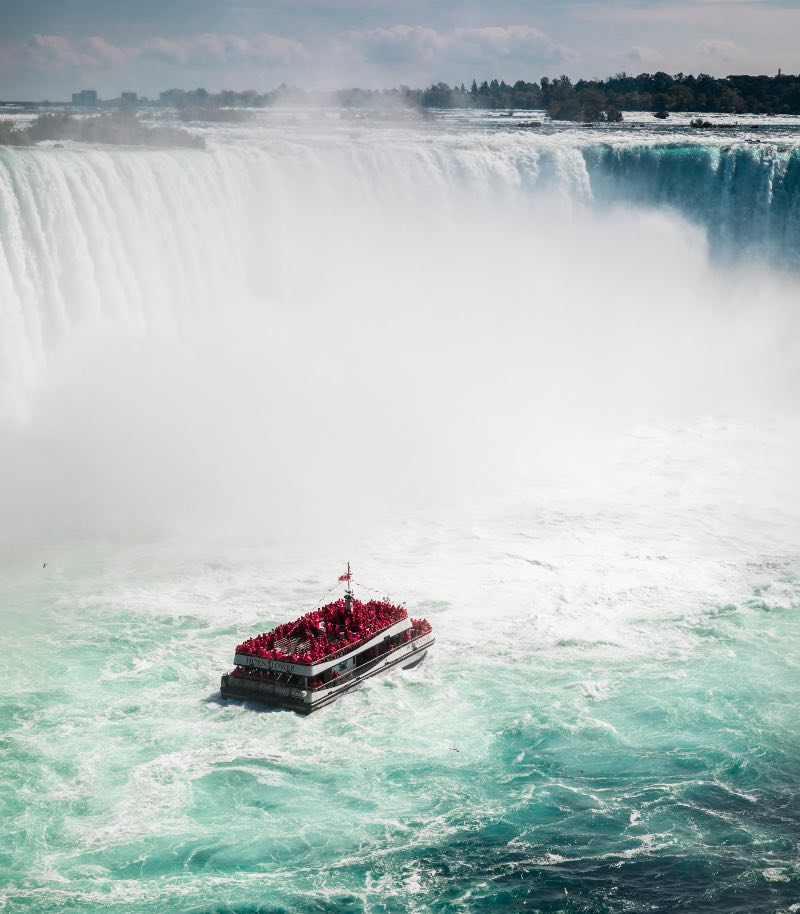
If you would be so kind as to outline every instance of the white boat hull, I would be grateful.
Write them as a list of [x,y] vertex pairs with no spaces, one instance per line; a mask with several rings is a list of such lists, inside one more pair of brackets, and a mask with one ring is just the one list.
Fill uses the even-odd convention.
[[223,699],[258,702],[272,706],[285,708],[304,714],[308,714],[331,703],[346,692],[357,689],[366,679],[397,667],[406,669],[414,667],[424,659],[428,649],[435,641],[433,633],[427,632],[358,668],[343,681],[333,681],[317,689],[309,690],[276,682],[269,682],[224,674],[221,683],[221,695]]

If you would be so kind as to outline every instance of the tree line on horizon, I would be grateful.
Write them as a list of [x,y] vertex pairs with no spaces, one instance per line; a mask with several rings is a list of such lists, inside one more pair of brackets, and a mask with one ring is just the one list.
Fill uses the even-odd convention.
[[502,109],[543,109],[554,119],[577,120],[619,119],[617,114],[623,111],[650,111],[660,113],[680,112],[774,114],[800,114],[800,75],[757,76],[735,75],[719,78],[704,74],[696,76],[680,73],[673,76],[663,72],[633,76],[623,72],[604,80],[580,80],[574,83],[567,75],[553,80],[545,77],[538,83],[519,81],[511,85],[495,80],[478,85],[474,80],[469,90],[462,85],[452,89],[442,82],[421,92],[420,104],[426,107],[474,107]]
[[750,114],[800,114],[800,76],[788,74],[769,76],[732,75],[722,78],[704,74],[694,75],[658,73],[633,75],[622,72],[604,80],[571,80],[567,75],[530,82],[519,80],[512,85],[497,79],[480,83],[473,79],[470,87],[439,82],[425,89],[414,89],[404,86],[395,89],[367,90],[356,88],[334,92],[314,92],[284,85],[262,95],[253,90],[238,92],[227,90],[213,94],[204,89],[189,90],[173,89],[160,93],[160,104],[178,108],[249,107],[268,107],[280,104],[328,104],[346,107],[367,107],[383,104],[400,103],[421,108],[458,108],[544,110],[552,119],[576,121],[620,120],[622,111],[650,111],[663,117],[672,112],[688,112]]

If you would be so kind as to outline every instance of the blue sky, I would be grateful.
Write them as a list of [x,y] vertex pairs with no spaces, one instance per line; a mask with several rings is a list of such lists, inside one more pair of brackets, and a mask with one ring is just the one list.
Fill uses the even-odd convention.
[[96,87],[104,97],[116,97],[123,88],[150,95],[172,86],[269,90],[283,81],[308,87],[332,88],[356,85],[375,87],[490,78],[537,79],[544,75],[603,76],[619,71],[708,72],[714,74],[800,72],[800,0],[490,0],[424,2],[413,0],[120,0],[0,0],[0,98],[68,98],[73,89]]

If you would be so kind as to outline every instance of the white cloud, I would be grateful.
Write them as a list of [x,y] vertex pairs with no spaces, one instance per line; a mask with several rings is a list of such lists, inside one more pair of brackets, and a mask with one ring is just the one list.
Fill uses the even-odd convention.
[[214,68],[240,64],[285,65],[301,62],[310,57],[302,42],[261,32],[247,37],[231,34],[207,33],[180,40],[156,37],[138,47],[126,48],[115,46],[101,36],[90,36],[76,43],[64,36],[37,34],[14,54],[16,64],[57,71],[102,69],[115,70],[140,61],[158,61],[175,66]]
[[511,58],[522,61],[530,60],[546,63],[560,63],[575,56],[575,51],[552,41],[549,36],[534,27],[523,25],[511,25],[476,28],[456,28],[452,34],[452,47],[458,54],[468,59],[482,55],[500,61]]
[[93,36],[86,39],[82,45],[84,58],[91,61],[91,65],[115,67],[125,65],[135,53],[129,49],[121,48],[113,45],[100,36]]
[[475,65],[512,63],[527,64],[537,63],[546,64],[561,63],[576,57],[573,50],[555,42],[543,32],[529,25],[489,26],[478,28],[455,28],[444,31],[418,26],[396,25],[365,30],[351,30],[348,34],[351,47],[368,59],[387,65],[402,63],[430,63],[444,59],[448,65],[459,64]]
[[627,60],[637,63],[651,62],[660,58],[659,52],[652,48],[646,45],[637,45],[623,52],[623,57]]
[[36,33],[30,42],[19,50],[16,56],[19,63],[60,71],[71,69],[84,69],[121,67],[135,58],[136,52],[126,48],[121,48],[113,45],[100,36],[91,36],[78,43],[74,43],[64,36],[56,35],[44,35]]
[[151,59],[180,66],[188,63],[189,56],[187,47],[185,42],[168,39],[161,37],[154,37],[143,49],[141,56],[146,59]]
[[389,27],[383,27],[359,31],[349,31],[348,36],[353,47],[358,50],[367,58],[387,64],[422,61],[429,62],[446,49],[447,39],[434,29],[416,26],[396,25]]
[[80,66],[82,62],[80,53],[76,50],[68,39],[62,36],[54,35],[43,35],[37,33],[23,51],[22,58],[29,58],[34,65],[59,69]]
[[261,32],[247,37],[234,34],[206,33],[179,40],[157,37],[149,41],[139,52],[140,58],[157,60],[179,66],[216,67],[246,63],[253,63],[265,65],[290,64],[307,59],[309,55],[304,45],[296,40]]
[[698,53],[704,56],[724,61],[733,61],[743,53],[735,42],[726,39],[716,38],[707,38],[699,41],[696,45],[696,49]]

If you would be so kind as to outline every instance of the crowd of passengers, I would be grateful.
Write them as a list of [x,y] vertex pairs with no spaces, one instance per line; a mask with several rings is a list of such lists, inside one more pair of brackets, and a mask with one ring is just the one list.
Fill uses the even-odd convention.
[[[260,681],[276,682],[314,690],[323,686],[325,682],[338,679],[339,675],[337,670],[329,670],[328,674],[330,679],[326,680],[323,673],[309,678],[287,673],[283,673],[259,668],[236,666],[231,675],[237,677]],[[412,627],[392,638],[388,651],[394,651],[396,647],[414,638],[431,631],[431,624],[426,619],[411,619]],[[366,660],[375,659],[369,656],[374,652],[375,657],[379,656],[387,650],[376,647],[368,650]]]
[[[369,639],[383,629],[406,617],[406,610],[385,601],[372,600],[365,603],[353,598],[349,613],[343,598],[311,612],[292,622],[282,624],[237,646],[236,652],[262,658],[301,664],[312,664],[345,647],[351,647]],[[308,643],[301,653],[286,653],[275,645],[284,639]]]

